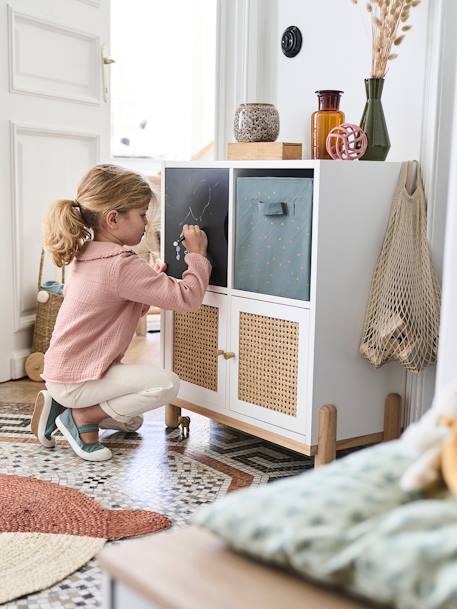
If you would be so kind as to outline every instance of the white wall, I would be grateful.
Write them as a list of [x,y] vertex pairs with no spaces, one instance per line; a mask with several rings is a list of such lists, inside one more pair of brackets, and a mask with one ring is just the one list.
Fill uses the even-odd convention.
[[190,26],[192,33],[191,68],[192,107],[190,125],[191,129],[190,146],[190,157],[199,152],[214,140],[215,95],[214,91],[215,87],[216,3],[212,0],[201,0],[197,3],[192,1],[191,20]]
[[[371,30],[364,0],[355,6],[348,0],[261,0],[261,13],[276,13],[276,18],[264,19],[263,41],[268,40],[269,49],[261,54],[259,71],[264,75],[262,81],[258,82],[257,95],[273,97],[280,113],[281,129],[279,137],[281,141],[300,142],[304,143],[304,158],[310,158],[310,115],[317,107],[317,97],[313,92],[318,89],[340,89],[344,91],[341,103],[347,122],[359,123],[365,102],[364,79],[370,75],[371,55]],[[421,4],[411,11],[410,23],[413,27],[399,48],[399,57],[392,62],[384,84],[383,104],[391,142],[391,149],[387,160],[392,161],[419,158],[421,133],[425,71],[428,0],[422,0]],[[303,45],[299,55],[290,59],[283,55],[280,46],[281,33],[290,25],[299,26],[303,36]],[[277,63],[270,71],[263,57],[270,63],[274,55]],[[274,74],[275,82],[271,83]]]
[[457,379],[457,274],[456,270],[457,258],[457,84],[454,99],[454,119],[452,129],[450,129],[452,139],[448,203],[444,262],[442,303],[439,352],[436,385],[438,390],[453,380]]

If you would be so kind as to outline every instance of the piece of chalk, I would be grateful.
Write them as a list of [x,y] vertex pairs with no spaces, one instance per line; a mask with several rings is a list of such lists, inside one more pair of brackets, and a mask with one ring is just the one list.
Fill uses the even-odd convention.
[[[181,236],[178,240],[173,242],[173,246],[177,246],[186,238],[183,236]],[[202,230],[204,229],[203,225],[202,227],[198,227]]]

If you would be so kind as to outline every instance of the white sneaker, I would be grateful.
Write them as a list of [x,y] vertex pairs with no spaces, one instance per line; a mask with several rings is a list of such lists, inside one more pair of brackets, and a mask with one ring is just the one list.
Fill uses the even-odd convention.
[[37,394],[33,413],[31,421],[31,428],[32,432],[38,439],[41,444],[49,449],[55,447],[55,440],[52,435],[56,429],[55,419],[66,409],[53,399],[47,390],[42,390]]
[[70,446],[78,456],[85,460],[98,462],[107,460],[112,458],[112,453],[110,449],[102,445],[99,441],[90,444],[83,441],[80,436],[81,433],[92,432],[98,431],[98,425],[92,424],[77,426],[73,418],[72,409],[65,409],[63,413],[57,417],[55,422],[57,427],[70,444]]
[[127,422],[121,422],[114,419],[110,417],[103,419],[99,424],[99,428],[102,429],[118,430],[119,431],[132,432],[136,431],[140,428],[143,423],[143,415],[132,416]]

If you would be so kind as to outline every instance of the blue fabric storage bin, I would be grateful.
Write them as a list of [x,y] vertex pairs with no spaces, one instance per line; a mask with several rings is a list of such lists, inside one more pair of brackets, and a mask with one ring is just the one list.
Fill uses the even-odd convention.
[[302,300],[309,300],[310,288],[313,178],[275,177],[241,177],[237,179],[234,288],[241,290]]

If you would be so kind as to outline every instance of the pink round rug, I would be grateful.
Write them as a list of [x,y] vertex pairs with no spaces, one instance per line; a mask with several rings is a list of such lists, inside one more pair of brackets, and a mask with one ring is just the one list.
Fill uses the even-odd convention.
[[4,603],[17,597],[44,589],[63,579],[90,560],[103,546],[107,540],[120,539],[160,531],[171,526],[170,519],[158,513],[141,510],[113,510],[105,508],[83,493],[65,486],[29,477],[0,474],[0,577],[2,581],[0,588],[0,603]]

